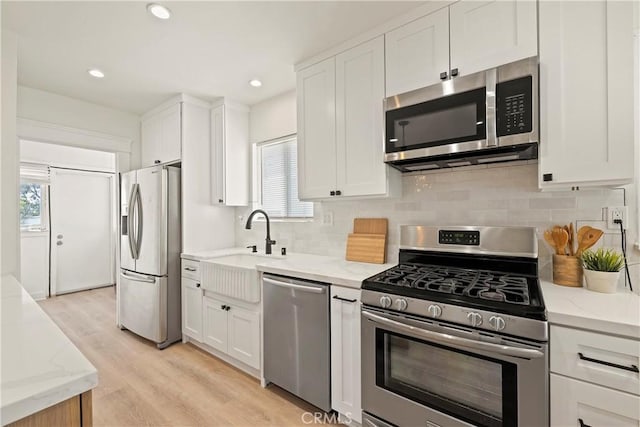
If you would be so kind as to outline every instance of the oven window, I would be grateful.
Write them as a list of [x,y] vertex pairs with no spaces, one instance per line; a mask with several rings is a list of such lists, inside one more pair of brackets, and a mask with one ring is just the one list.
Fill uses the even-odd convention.
[[486,126],[485,122],[486,108],[486,89],[482,88],[471,91],[453,95],[386,112],[386,152],[402,151],[411,149],[438,146],[453,143],[486,139]]
[[510,363],[488,358],[464,351],[435,344],[431,344],[408,337],[378,329],[376,333],[378,353],[376,359],[377,385],[436,410],[480,426],[517,426],[517,415],[516,366]]

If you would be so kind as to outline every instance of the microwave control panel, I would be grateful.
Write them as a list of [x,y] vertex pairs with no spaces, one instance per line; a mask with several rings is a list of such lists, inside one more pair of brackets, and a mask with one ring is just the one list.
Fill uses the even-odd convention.
[[532,106],[532,76],[528,76],[517,79],[498,83],[496,93],[496,117],[497,137],[517,134],[532,132],[532,119],[533,115]]

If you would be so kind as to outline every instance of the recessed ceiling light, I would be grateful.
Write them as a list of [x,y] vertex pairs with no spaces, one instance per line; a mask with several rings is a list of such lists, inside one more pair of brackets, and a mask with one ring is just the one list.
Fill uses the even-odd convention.
[[260,80],[256,79],[253,79],[249,81],[249,84],[254,87],[260,87],[262,86],[262,82]]
[[105,76],[105,74],[100,70],[96,68],[92,68],[87,71],[90,75],[96,78],[104,78]]
[[171,14],[170,10],[164,6],[155,3],[151,3],[147,5],[147,9],[151,14],[160,19],[161,19],[165,20],[170,18]]

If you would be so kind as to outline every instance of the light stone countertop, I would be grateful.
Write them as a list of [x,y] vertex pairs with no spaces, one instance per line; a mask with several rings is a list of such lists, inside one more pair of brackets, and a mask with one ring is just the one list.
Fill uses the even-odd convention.
[[598,293],[584,288],[576,288],[561,286],[545,281],[541,281],[543,296],[548,314],[549,324],[566,326],[629,337],[640,340],[640,296],[627,290],[613,294]]
[[1,276],[0,281],[1,312],[0,317],[1,341],[1,388],[0,392],[1,398],[0,408],[2,425],[13,422],[96,387],[98,380],[97,370],[53,322],[13,276]]
[[[278,255],[265,255],[263,251],[256,254],[262,259],[255,265],[258,271],[329,283],[347,287],[360,288],[363,280],[387,269],[396,264],[375,264],[347,261],[342,258],[308,254],[290,253],[284,256]],[[181,258],[199,261],[235,254],[251,254],[251,250],[244,248],[231,248],[212,251],[193,253],[183,253]]]

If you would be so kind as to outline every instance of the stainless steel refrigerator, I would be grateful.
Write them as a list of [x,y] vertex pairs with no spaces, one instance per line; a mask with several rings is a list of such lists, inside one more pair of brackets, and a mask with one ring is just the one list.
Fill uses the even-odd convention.
[[156,343],[161,349],[181,339],[180,253],[181,249],[180,214],[180,168],[164,166],[156,166],[120,174],[121,221],[119,307],[120,326]]

